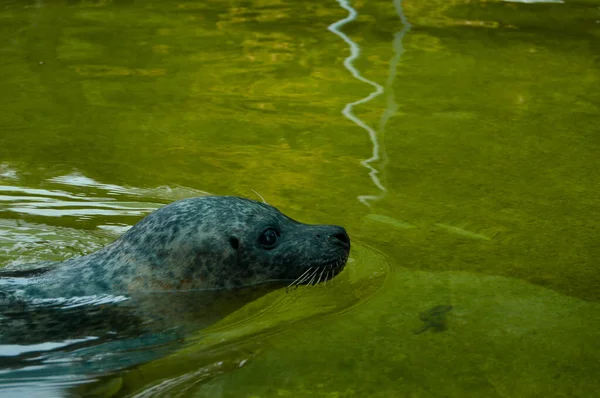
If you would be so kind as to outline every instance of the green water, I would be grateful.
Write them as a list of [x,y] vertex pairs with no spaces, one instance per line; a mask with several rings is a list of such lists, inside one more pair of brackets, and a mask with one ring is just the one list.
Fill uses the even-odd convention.
[[[148,394],[222,397],[323,396],[493,397],[594,396],[600,389],[600,243],[600,1],[592,0],[540,3],[449,1],[282,1],[20,1],[0,0],[0,264],[60,259],[93,251],[107,243],[154,208],[177,199],[206,193],[264,198],[290,216],[306,222],[342,224],[348,229],[354,248],[346,271],[327,286],[272,293],[205,331],[185,350],[101,383],[100,392],[126,395],[145,390]],[[452,305],[445,331],[413,332],[423,326],[418,314],[438,305]],[[357,16],[347,22],[350,7]]]

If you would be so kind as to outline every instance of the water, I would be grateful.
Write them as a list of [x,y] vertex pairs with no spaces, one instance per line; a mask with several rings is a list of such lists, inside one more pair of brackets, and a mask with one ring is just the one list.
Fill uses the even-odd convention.
[[[174,200],[209,193],[261,197],[300,221],[345,225],[354,247],[346,270],[328,285],[268,294],[187,338],[184,344],[126,373],[111,373],[91,384],[83,377],[53,378],[51,365],[46,376],[20,380],[9,393],[54,394],[74,389],[111,396],[415,396],[592,396],[599,388],[600,273],[598,267],[600,72],[600,1],[590,0],[576,2],[358,1],[323,2],[293,1],[4,1],[0,3],[0,264],[54,261],[94,251],[115,239],[149,211]],[[437,306],[451,306],[444,330],[413,333],[424,325],[419,315]]]

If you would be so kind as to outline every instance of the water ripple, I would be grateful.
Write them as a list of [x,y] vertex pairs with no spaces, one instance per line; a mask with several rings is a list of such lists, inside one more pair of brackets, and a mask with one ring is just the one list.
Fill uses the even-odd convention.
[[142,217],[166,203],[183,198],[206,195],[206,192],[184,187],[168,187],[146,188],[130,187],[101,183],[78,172],[52,177],[40,183],[41,187],[24,186],[19,178],[20,173],[5,163],[0,163],[0,185],[0,205],[0,266],[41,261],[61,261],[73,255],[82,255],[98,249],[123,233]]

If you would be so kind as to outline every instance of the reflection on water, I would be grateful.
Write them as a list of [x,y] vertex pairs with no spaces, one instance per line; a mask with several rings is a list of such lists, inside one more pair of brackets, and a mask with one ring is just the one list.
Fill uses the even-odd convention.
[[[350,46],[350,54],[344,61],[344,65],[351,73],[353,77],[360,81],[368,84],[376,90],[363,98],[347,104],[342,111],[344,116],[362,128],[367,131],[372,145],[372,156],[360,163],[369,170],[369,175],[375,185],[380,191],[385,192],[386,188],[382,184],[378,175],[380,171],[370,164],[380,160],[380,144],[376,131],[354,114],[353,109],[355,106],[369,102],[384,92],[384,90],[382,86],[362,76],[353,64],[356,59],[360,56],[361,52],[360,47],[339,29],[344,25],[355,20],[358,14],[354,8],[345,0],[338,0],[340,6],[348,11],[349,15],[345,18],[334,23],[329,26],[329,30],[343,39]],[[379,198],[379,196],[366,196],[362,195],[357,198],[364,204],[369,205],[368,201]]]
[[[201,291],[137,293],[128,297],[104,295],[66,298],[32,299],[19,294],[20,278],[0,278],[0,391],[13,392],[28,382],[35,380],[46,388],[53,385],[52,380],[61,380],[62,387],[73,386],[85,380],[92,382],[94,377],[111,374],[121,370],[165,356],[179,348],[191,332],[205,328],[245,305],[274,290],[278,286],[263,286],[225,291]],[[33,384],[32,389],[38,388]]]
[[[366,97],[347,104],[342,111],[343,115],[367,132],[372,145],[372,153],[370,158],[361,161],[361,164],[369,170],[369,175],[375,186],[382,192],[377,195],[359,195],[358,200],[369,207],[371,201],[382,199],[387,191],[379,175],[383,171],[388,160],[386,155],[382,141],[386,125],[390,118],[397,111],[398,107],[395,101],[394,84],[397,74],[397,67],[404,50],[402,43],[403,36],[410,30],[410,25],[403,12],[401,0],[394,0],[394,6],[403,27],[400,31],[394,35],[393,46],[394,55],[390,61],[389,74],[384,88],[379,84],[364,77],[354,65],[361,53],[360,46],[340,30],[344,25],[356,20],[358,13],[346,0],[338,0],[339,5],[350,13],[347,17],[330,25],[328,29],[343,39],[350,46],[350,54],[344,61],[344,65],[356,79],[372,86],[375,90]],[[379,125],[379,132],[374,129],[353,113],[354,106],[368,103],[385,92],[386,94],[387,105],[383,112]],[[383,160],[379,170],[371,164]]]
[[382,161],[380,165],[383,175],[385,172],[385,168],[390,160],[385,150],[385,146],[383,142],[386,128],[390,118],[394,116],[398,110],[398,105],[396,101],[396,90],[394,86],[395,81],[398,74],[398,66],[405,50],[403,44],[404,36],[409,32],[411,25],[405,16],[402,4],[402,0],[393,0],[395,10],[402,24],[402,29],[394,34],[393,47],[394,55],[390,61],[389,70],[389,74],[385,85],[386,103],[386,107],[380,119],[379,126],[379,133],[382,144]]

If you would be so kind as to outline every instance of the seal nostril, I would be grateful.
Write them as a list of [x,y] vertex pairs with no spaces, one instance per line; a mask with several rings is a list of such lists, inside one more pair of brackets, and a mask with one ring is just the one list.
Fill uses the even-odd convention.
[[237,250],[239,247],[239,239],[238,239],[235,237],[230,237],[229,241],[233,249]]
[[345,230],[331,235],[330,237],[334,244],[345,247],[349,248],[350,246],[350,241],[349,237],[345,231]]

